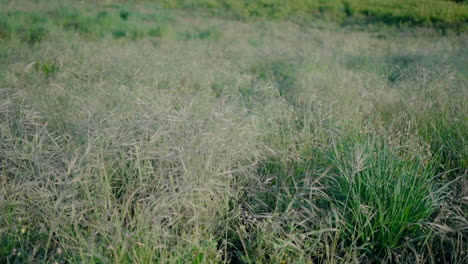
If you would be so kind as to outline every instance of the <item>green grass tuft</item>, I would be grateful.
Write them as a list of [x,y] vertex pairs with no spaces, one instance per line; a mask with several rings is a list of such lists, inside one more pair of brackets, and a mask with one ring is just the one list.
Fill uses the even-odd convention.
[[432,165],[423,165],[423,161],[414,159],[401,154],[398,149],[394,149],[386,143],[375,140],[370,137],[363,140],[348,140],[335,146],[330,158],[337,170],[338,174],[335,178],[330,191],[335,199],[334,203],[343,211],[346,223],[346,228],[343,232],[343,237],[351,238],[347,243],[356,243],[361,245],[363,251],[373,257],[387,257],[401,250],[402,246],[418,242],[424,236],[422,231],[425,225],[440,205],[442,197],[441,190],[436,191],[436,187]]

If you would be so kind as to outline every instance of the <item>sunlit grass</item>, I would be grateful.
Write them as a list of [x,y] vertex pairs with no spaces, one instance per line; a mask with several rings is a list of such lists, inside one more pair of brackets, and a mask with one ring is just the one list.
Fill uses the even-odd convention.
[[387,263],[463,263],[467,262],[466,221],[467,164],[466,35],[442,36],[437,30],[416,28],[375,28],[368,31],[349,30],[323,21],[308,25],[260,18],[244,20],[202,17],[147,2],[102,4],[91,7],[83,3],[56,2],[2,1],[0,14],[0,263]]

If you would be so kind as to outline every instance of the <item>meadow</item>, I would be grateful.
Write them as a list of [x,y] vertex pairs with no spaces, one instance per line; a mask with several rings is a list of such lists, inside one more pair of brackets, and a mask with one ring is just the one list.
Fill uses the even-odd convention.
[[279,263],[468,263],[468,44],[468,4],[464,1],[424,0],[416,1],[224,0],[90,1],[0,0],[0,263]]

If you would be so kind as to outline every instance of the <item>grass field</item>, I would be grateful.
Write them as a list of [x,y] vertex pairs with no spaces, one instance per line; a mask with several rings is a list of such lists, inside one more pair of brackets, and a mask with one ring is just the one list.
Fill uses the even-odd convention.
[[0,0],[0,263],[304,263],[468,263],[468,119],[468,42],[467,27],[468,5],[462,1],[380,1],[372,0],[326,1],[312,0],[270,1],[223,0],[181,1],[23,1]]
[[206,11],[211,14],[224,15],[244,19],[255,17],[266,17],[276,19],[284,19],[303,22],[315,18],[344,23],[382,23],[398,25],[410,24],[415,25],[426,25],[444,28],[455,28],[459,30],[466,30],[466,24],[468,20],[468,6],[464,0],[412,0],[408,1],[402,0],[292,0],[285,1],[281,0],[258,0],[254,1],[248,0],[159,0],[167,7],[192,10],[199,9]]

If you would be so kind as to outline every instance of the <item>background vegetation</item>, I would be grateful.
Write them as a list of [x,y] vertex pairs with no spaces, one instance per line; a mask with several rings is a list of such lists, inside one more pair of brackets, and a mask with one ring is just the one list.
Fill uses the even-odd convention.
[[468,6],[464,1],[436,0],[418,0],[414,1],[396,0],[383,1],[379,0],[291,0],[287,1],[277,0],[261,0],[257,1],[241,0],[160,0],[168,7],[176,8],[209,10],[210,14],[227,14],[237,18],[265,17],[279,19],[285,19],[303,22],[315,18],[344,23],[381,23],[399,25],[405,24],[433,26],[454,28],[466,30],[466,22],[468,22]]
[[467,44],[467,4],[455,1],[353,1],[249,1],[237,0],[96,2],[82,1],[0,1],[0,263],[393,263],[467,263],[468,162]]

